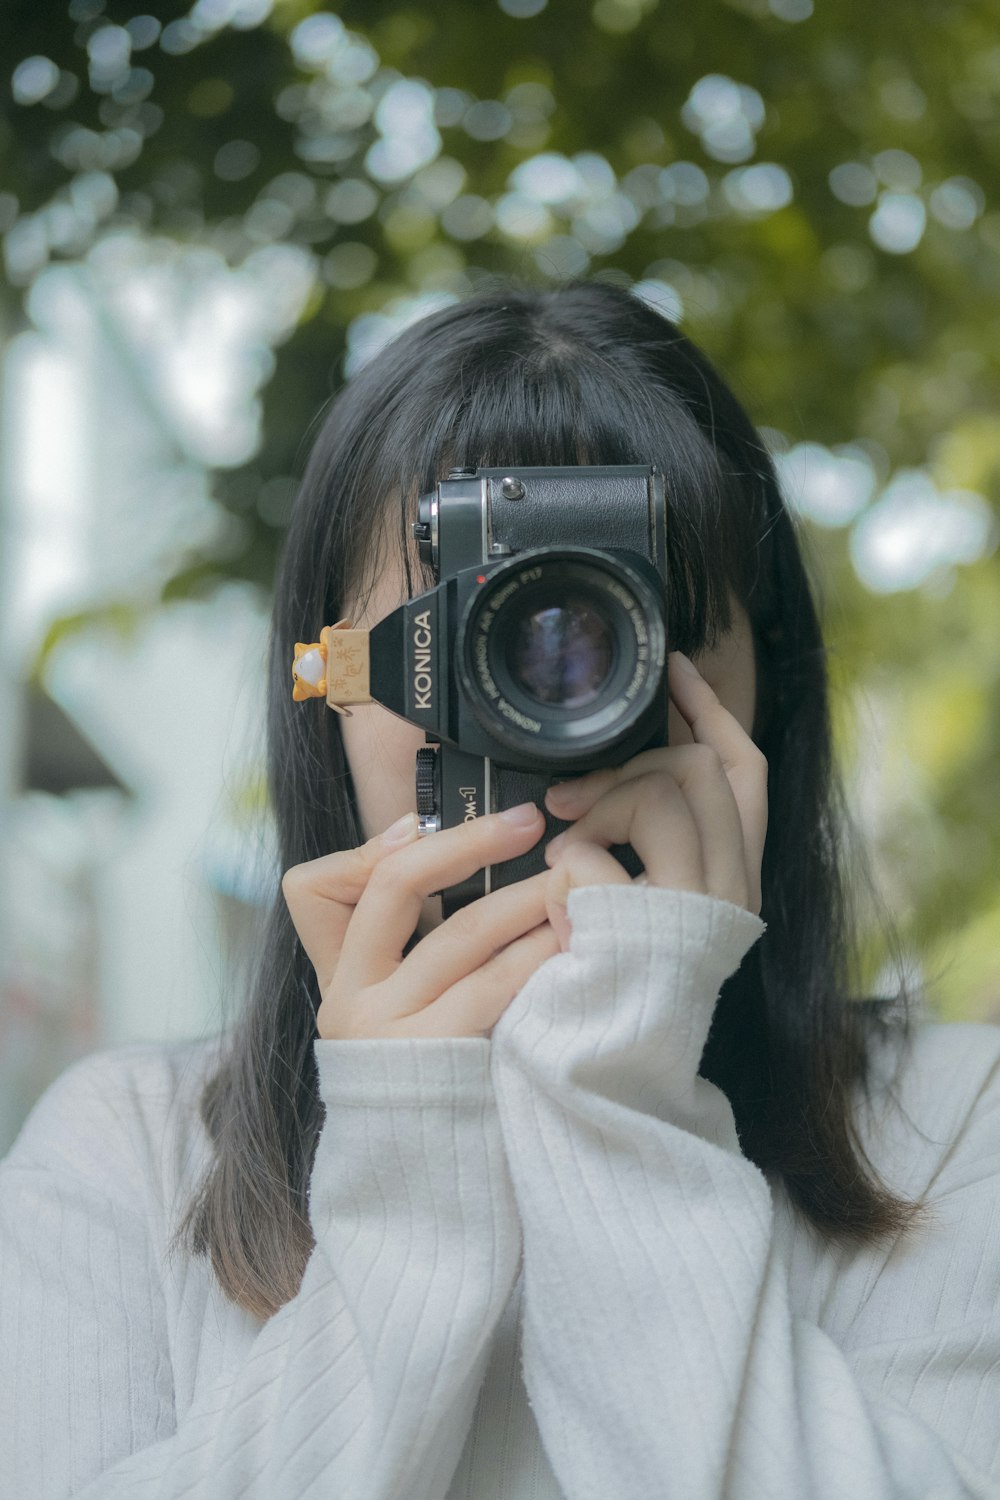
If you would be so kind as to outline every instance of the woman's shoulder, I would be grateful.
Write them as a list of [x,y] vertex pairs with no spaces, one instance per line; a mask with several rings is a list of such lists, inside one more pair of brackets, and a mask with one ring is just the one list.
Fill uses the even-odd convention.
[[96,1050],[71,1063],[50,1083],[30,1111],[1,1166],[6,1170],[33,1170],[70,1174],[82,1183],[107,1183],[110,1191],[147,1193],[151,1186],[187,1177],[205,1148],[206,1134],[200,1120],[199,1103],[202,1087],[220,1058],[220,1036],[199,1040],[134,1043]]
[[890,1027],[872,1046],[870,1102],[857,1119],[867,1152],[899,1192],[922,1193],[933,1183],[940,1189],[945,1168],[950,1178],[967,1170],[994,1175],[1000,1171],[996,1145],[1000,1120],[1000,1026],[985,1021],[947,1022],[924,1017],[916,1021],[909,1032]]

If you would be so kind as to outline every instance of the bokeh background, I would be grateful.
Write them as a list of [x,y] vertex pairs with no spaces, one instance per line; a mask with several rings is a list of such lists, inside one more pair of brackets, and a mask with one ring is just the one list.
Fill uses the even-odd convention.
[[[0,531],[0,1152],[50,1079],[94,1047],[211,1033],[240,994],[239,964],[277,877],[262,771],[263,652],[272,573],[311,433],[327,399],[398,329],[504,270],[547,286],[578,275],[607,277],[663,308],[715,359],[763,431],[798,519],[829,641],[839,751],[884,895],[905,939],[907,971],[939,1018],[1000,1021],[1000,692],[1000,364],[1000,8],[995,0],[915,0],[882,6],[851,0],[360,0],[323,10],[308,0],[199,0],[192,6],[128,0],[6,0],[0,65],[0,229],[3,239]],[[873,934],[865,954],[873,991],[890,993],[896,976]]]

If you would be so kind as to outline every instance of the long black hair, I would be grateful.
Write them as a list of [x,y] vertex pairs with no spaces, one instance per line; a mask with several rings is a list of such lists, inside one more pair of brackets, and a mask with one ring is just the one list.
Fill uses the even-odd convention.
[[[822,1235],[865,1244],[906,1229],[923,1207],[894,1196],[873,1170],[854,1123],[855,1090],[869,1091],[872,1044],[892,1032],[910,1040],[914,1016],[906,987],[882,1001],[859,996],[859,921],[875,911],[886,948],[901,973],[899,946],[851,823],[832,752],[826,652],[796,524],[785,506],[769,452],[744,409],[698,348],[666,317],[619,285],[584,279],[541,290],[511,278],[492,278],[470,295],[405,328],[338,392],[324,417],[297,496],[277,573],[270,638],[267,722],[269,794],[283,870],[364,841],[337,715],[291,699],[291,649],[343,616],[345,598],[363,596],[378,564],[379,537],[397,538],[410,595],[432,584],[430,570],[411,569],[409,529],[418,499],[456,466],[656,463],[664,474],[669,506],[669,640],[687,655],[714,646],[731,627],[731,593],[742,603],[752,626],[759,685],[753,736],[769,763],[769,825],[762,872],[763,935],[720,994],[700,1069],[731,1101],[743,1154],[783,1182],[792,1203]],[[319,987],[288,913],[278,879],[261,937],[247,1004],[223,1037],[224,1046],[200,1099],[214,1155],[173,1242],[210,1260],[227,1297],[264,1319],[296,1294],[314,1243],[308,1217],[308,1183],[323,1118],[313,1048]]]

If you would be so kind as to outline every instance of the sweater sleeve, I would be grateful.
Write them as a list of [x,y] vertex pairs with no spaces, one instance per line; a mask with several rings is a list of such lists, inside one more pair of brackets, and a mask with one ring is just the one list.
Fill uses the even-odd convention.
[[148,1225],[128,1188],[128,1151],[112,1133],[116,1119],[104,1054],[75,1065],[43,1097],[0,1170],[0,1495],[16,1500],[331,1500],[440,1500],[446,1494],[470,1426],[492,1339],[520,1266],[520,1235],[489,1076],[487,1038],[315,1041],[325,1116],[311,1179],[310,1216],[316,1242],[298,1294],[262,1325],[241,1365],[198,1391],[191,1407],[174,1420],[163,1293]]
[[869,1292],[857,1331],[841,1345],[790,1306],[787,1269],[776,1249],[772,1195],[767,1179],[741,1152],[729,1099],[697,1072],[719,990],[765,927],[746,909],[705,895],[632,884],[578,888],[569,892],[570,946],[528,981],[493,1030],[491,1068],[524,1241],[523,1375],[548,1456],[567,1500],[754,1500],[803,1495],[817,1500],[1000,1500],[1000,1267],[995,1250],[1000,1222],[1000,1133],[995,1089],[991,1117],[977,1116],[937,1181],[938,1226],[928,1238],[893,1256]]

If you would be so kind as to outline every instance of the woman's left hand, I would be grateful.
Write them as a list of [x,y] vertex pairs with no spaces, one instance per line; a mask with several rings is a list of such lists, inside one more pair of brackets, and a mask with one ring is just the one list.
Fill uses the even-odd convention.
[[612,844],[631,844],[643,862],[646,874],[637,878],[651,885],[703,893],[737,904],[759,915],[761,908],[761,867],[767,824],[767,761],[735,717],[723,705],[697,669],[678,651],[668,655],[669,690],[674,703],[691,729],[695,743],[649,749],[619,767],[599,770],[546,792],[546,803],[553,815],[574,824],[546,847],[546,860],[554,871],[547,900],[548,917],[564,951],[570,946],[565,897],[572,886],[634,882],[608,848]]

